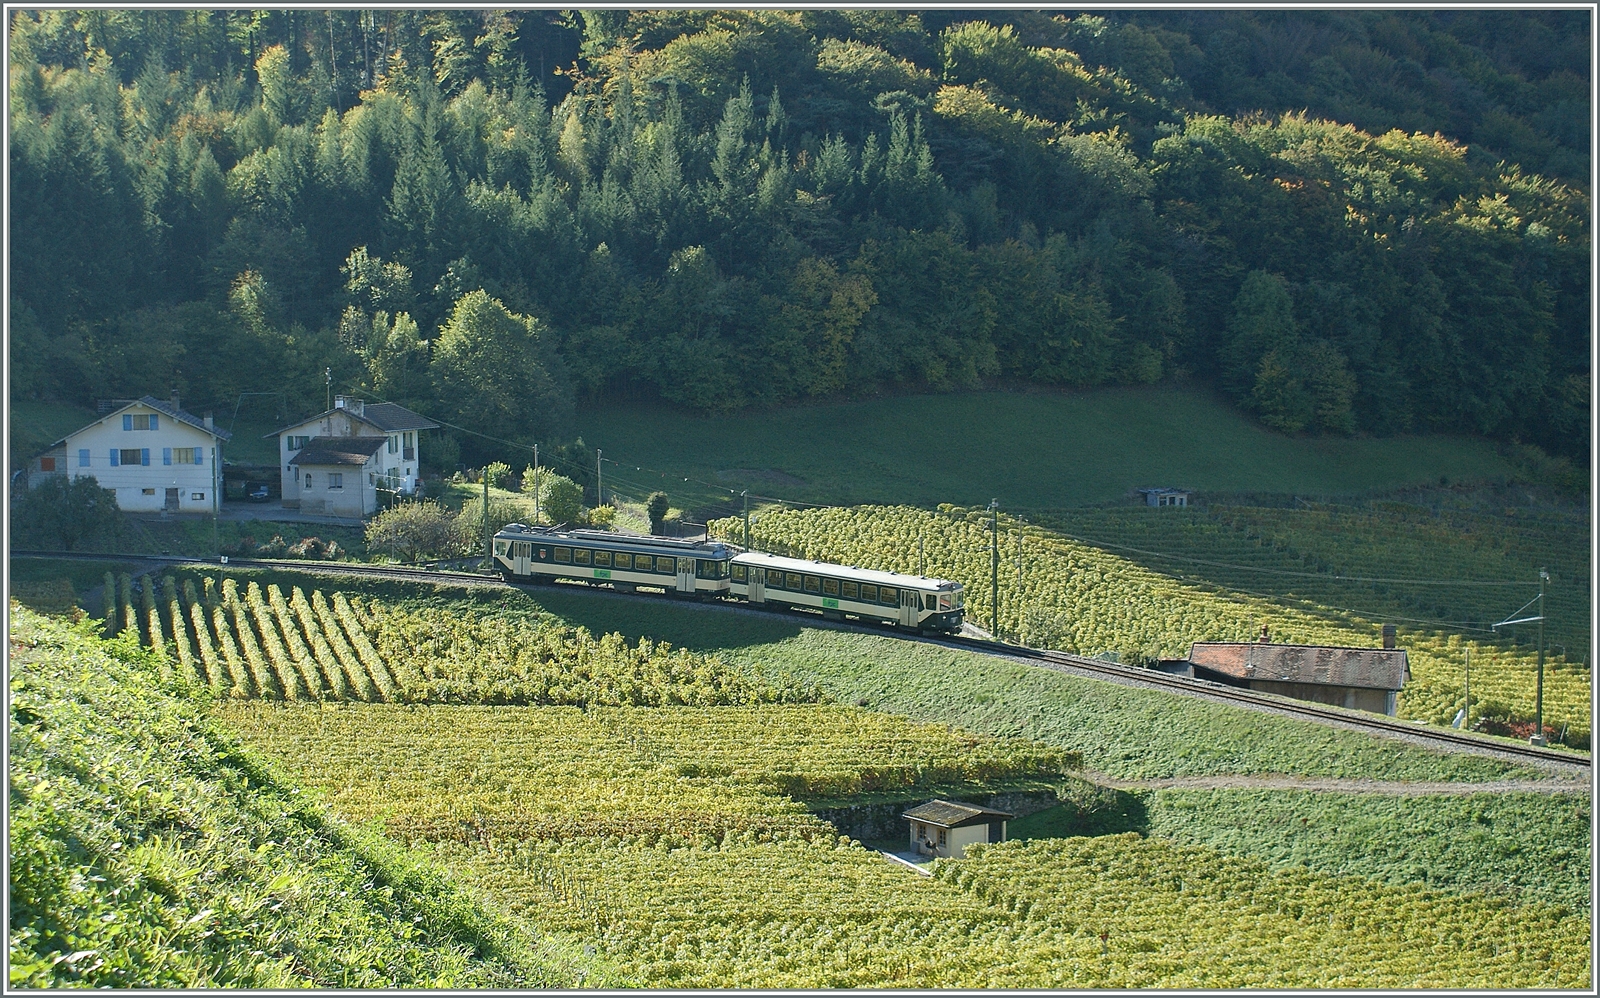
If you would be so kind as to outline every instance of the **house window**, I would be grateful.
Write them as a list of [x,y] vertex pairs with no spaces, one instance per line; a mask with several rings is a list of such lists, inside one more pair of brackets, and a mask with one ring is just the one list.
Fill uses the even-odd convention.
[[141,459],[142,449],[120,449],[120,465],[139,465],[142,463]]
[[205,493],[201,492],[191,493],[191,499],[197,501],[203,501],[205,498]]
[[309,491],[312,487],[312,473],[306,473],[305,478],[305,487]]
[[329,481],[328,486],[329,490],[343,489],[342,473],[331,473],[328,476]]
[[296,451],[304,448],[309,442],[310,436],[285,436],[286,448],[289,451]]
[[124,431],[139,430],[154,430],[159,429],[158,416],[149,414],[124,414],[123,419],[123,427]]
[[145,488],[141,490],[141,494],[144,495],[155,496],[155,488]]
[[90,467],[90,451],[87,449],[80,449],[78,452],[78,467]]
[[40,459],[40,468],[41,472],[54,472],[56,469],[56,461],[54,457],[45,457]]
[[392,454],[397,453],[399,449],[398,438],[392,435],[388,437],[387,446],[388,453]]

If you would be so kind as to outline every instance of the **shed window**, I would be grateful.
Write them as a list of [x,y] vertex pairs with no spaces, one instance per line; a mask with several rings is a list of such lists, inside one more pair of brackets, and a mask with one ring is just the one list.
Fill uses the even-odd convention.
[[859,590],[858,583],[847,581],[842,583],[842,594],[843,598],[855,600],[859,597]]
[[731,575],[732,581],[743,583],[747,581],[747,567],[741,564],[733,564],[731,567]]
[[804,588],[806,592],[815,593],[820,592],[821,582],[819,577],[807,574],[804,578]]
[[839,596],[839,584],[838,580],[832,579],[823,579],[822,584],[824,594],[831,596]]
[[557,563],[567,564],[572,562],[572,551],[570,548],[557,546],[554,550],[554,558]]
[[876,602],[878,598],[878,586],[870,584],[862,584],[860,588],[860,600],[868,602]]
[[611,567],[612,563],[612,553],[608,551],[595,551],[593,555],[593,564],[597,567]]
[[938,845],[943,848],[947,843],[947,830],[941,827],[938,831]]

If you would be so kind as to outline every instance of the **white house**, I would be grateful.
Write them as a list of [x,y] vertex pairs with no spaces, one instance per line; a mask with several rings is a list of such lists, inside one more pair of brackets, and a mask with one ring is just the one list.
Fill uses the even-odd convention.
[[386,444],[385,438],[378,436],[350,436],[346,437],[314,437],[291,458],[289,466],[294,470],[300,512],[305,513],[357,518],[376,512],[378,486]]
[[215,512],[220,500],[221,444],[232,435],[215,427],[209,414],[202,419],[179,408],[176,395],[168,402],[147,395],[118,409],[58,441],[30,461],[28,483],[34,488],[51,476],[93,476],[100,486],[115,490],[119,507],[128,511]]
[[[383,488],[410,494],[415,490],[419,465],[418,435],[421,430],[438,428],[439,424],[394,403],[368,403],[356,398],[336,395],[334,408],[266,435],[279,438],[283,506],[309,512],[328,511],[328,515],[365,515],[376,509],[376,489],[380,483]],[[373,500],[370,504],[363,499],[361,512],[331,513],[326,485],[318,487],[318,468],[325,474],[343,475],[359,468],[362,475],[372,475]],[[370,449],[365,442],[356,448],[347,438],[377,438],[382,446]],[[320,444],[312,462],[298,456],[312,443]],[[330,454],[342,455],[338,462],[317,464]],[[341,509],[354,509],[346,497],[335,504]],[[309,470],[312,483],[308,492],[305,482]],[[356,457],[362,457],[358,465],[348,463]],[[348,481],[342,488],[354,489]]]

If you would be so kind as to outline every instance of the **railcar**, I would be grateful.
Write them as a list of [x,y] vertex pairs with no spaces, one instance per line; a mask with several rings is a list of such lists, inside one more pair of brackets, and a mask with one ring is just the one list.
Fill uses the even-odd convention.
[[644,537],[590,530],[563,530],[512,523],[494,535],[494,561],[503,578],[510,582],[526,584],[564,579],[595,585],[608,584],[620,591],[631,592],[640,587],[656,587],[671,593],[707,598],[729,594],[729,565],[733,552],[728,546],[716,542],[704,543],[657,537]]
[[744,551],[730,559],[729,593],[753,604],[815,608],[831,619],[842,619],[847,615],[867,620],[890,622],[911,630],[960,632],[963,615],[963,586],[958,582],[858,568]]

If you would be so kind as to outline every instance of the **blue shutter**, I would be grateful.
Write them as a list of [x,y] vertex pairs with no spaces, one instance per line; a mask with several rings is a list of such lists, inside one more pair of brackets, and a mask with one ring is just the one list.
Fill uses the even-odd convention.
[[143,448],[141,451],[141,460],[140,462],[142,466],[149,466],[150,462],[150,448]]
[[195,447],[194,452],[195,457],[194,461],[195,465],[201,465],[203,462],[203,458],[204,448]]
[[132,418],[131,414],[124,414],[122,418],[123,420],[123,431],[132,431]]
[[158,430],[158,415],[152,413],[149,418],[149,430]]
[[119,458],[120,457],[118,449],[112,448],[110,451],[110,467],[118,467],[120,463]]
[[90,467],[90,451],[87,449],[80,449],[78,453],[80,467]]
[[163,465],[172,465],[172,448],[168,447],[163,449]]

